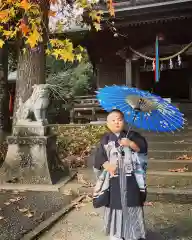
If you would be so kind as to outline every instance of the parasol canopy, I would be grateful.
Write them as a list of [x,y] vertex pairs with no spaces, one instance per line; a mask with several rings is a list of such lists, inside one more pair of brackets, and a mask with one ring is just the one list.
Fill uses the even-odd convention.
[[140,90],[136,88],[132,88],[125,86],[107,86],[97,91],[97,98],[100,104],[105,110],[109,112],[115,109],[117,109],[124,113],[125,119],[126,122],[138,128],[150,131],[159,132],[173,132],[178,130],[184,128],[185,121],[183,113],[180,112],[178,108],[169,103],[165,100],[158,96],[149,92]]

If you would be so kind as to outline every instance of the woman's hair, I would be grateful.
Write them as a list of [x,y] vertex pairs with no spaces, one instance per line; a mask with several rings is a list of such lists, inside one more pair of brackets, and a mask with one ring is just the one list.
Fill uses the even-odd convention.
[[117,109],[113,109],[113,110],[109,112],[109,114],[114,113],[119,113],[124,120],[124,115],[122,111],[121,113],[121,111]]

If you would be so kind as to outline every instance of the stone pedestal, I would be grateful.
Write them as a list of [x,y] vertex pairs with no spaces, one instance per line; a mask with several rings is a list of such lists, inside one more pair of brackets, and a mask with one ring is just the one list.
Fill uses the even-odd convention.
[[28,126],[22,125],[18,125],[14,127],[12,136],[7,137],[8,146],[8,150],[6,158],[0,170],[0,182],[12,182],[30,184],[52,184],[57,183],[59,179],[68,175],[69,173],[68,168],[65,169],[60,163],[56,150],[56,136],[49,135],[49,127],[39,124],[30,122]]

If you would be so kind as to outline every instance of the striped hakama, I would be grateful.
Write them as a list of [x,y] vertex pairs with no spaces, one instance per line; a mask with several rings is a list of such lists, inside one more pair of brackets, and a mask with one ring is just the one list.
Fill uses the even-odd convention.
[[[126,151],[124,156],[118,162],[118,168],[120,187],[120,194],[122,209],[117,209],[105,208],[104,216],[105,228],[106,234],[110,236],[110,240],[134,240],[145,239],[145,228],[143,208],[142,206],[138,206],[138,199],[140,199],[137,182],[134,175],[132,174],[133,170],[132,161],[132,154],[130,154],[130,151]],[[127,201],[131,205],[135,203],[135,206],[127,206]]]
[[[114,164],[118,164],[117,172],[116,172],[115,176],[111,176],[110,181],[110,202],[109,207],[105,207],[104,216],[104,228],[106,234],[110,236],[110,240],[134,240],[145,239],[146,237],[143,207],[141,197],[142,192],[144,188],[145,180],[144,176],[140,174],[136,174],[136,172],[139,172],[144,169],[142,167],[145,159],[132,152],[129,148],[123,148],[124,154],[122,155],[120,147],[117,143],[116,139],[122,138],[122,136],[116,136],[112,134],[103,139],[97,153],[94,167],[99,170],[104,161],[108,161]],[[121,204],[121,208],[119,207]]]
[[110,240],[123,240],[121,239],[128,240],[132,240],[145,239],[145,229],[143,211],[142,207],[127,207],[125,212],[123,214],[127,217],[124,220],[126,224],[124,230],[122,229],[123,223],[122,210],[111,209],[109,208],[105,208],[104,215],[105,230],[106,234],[110,236]]

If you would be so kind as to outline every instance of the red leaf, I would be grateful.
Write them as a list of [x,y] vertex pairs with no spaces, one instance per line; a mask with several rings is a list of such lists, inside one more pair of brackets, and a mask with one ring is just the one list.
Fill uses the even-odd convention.
[[20,24],[20,28],[24,36],[28,35],[27,34],[30,30],[27,25],[23,22]]

